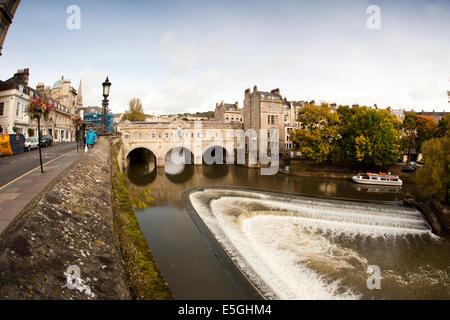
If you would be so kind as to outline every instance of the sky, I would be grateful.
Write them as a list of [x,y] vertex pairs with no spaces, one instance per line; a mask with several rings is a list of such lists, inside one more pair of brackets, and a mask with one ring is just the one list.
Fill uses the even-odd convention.
[[[447,94],[450,87],[450,0],[398,0],[394,1],[336,0],[332,1],[212,0],[82,0],[22,0],[8,33],[0,60],[0,79],[7,80],[19,69],[30,68],[30,86],[35,87],[40,81],[51,87],[62,76],[72,81],[72,85],[76,90],[82,78],[84,106],[101,106],[102,83],[108,75],[111,82],[110,108],[116,113],[126,111],[130,98],[141,98],[146,114],[166,114],[214,110],[216,102],[243,103],[244,91],[255,86],[264,92],[280,87],[282,95],[290,100],[310,100],[363,105],[421,110],[450,111]],[[66,11],[71,4],[80,7],[80,29],[69,29],[66,22],[74,16]],[[372,5],[379,6],[380,12],[379,29],[368,29],[367,21],[372,21],[373,13],[366,10]]]

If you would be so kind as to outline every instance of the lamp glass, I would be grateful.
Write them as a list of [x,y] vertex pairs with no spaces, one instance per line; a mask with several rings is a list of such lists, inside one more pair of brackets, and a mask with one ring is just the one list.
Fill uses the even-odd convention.
[[103,96],[105,97],[109,96],[110,92],[111,83],[109,82],[108,77],[105,82],[103,84]]

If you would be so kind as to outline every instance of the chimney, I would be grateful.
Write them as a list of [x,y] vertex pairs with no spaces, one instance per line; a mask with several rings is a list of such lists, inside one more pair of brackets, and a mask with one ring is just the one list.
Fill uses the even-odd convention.
[[276,89],[274,89],[270,92],[278,95],[280,95],[280,89],[278,88]]
[[39,93],[43,92],[45,88],[44,83],[41,82],[37,84],[36,89]]
[[245,90],[245,95],[249,95],[251,91],[250,90],[249,88]]
[[27,86],[28,86],[29,78],[29,68],[28,68],[21,70],[22,69],[17,70],[17,72],[14,76],[14,77],[17,81],[21,82]]
[[235,105],[238,110],[239,107],[239,102],[235,102]]
[[255,84],[254,88],[254,92],[257,92],[258,90],[258,88]]

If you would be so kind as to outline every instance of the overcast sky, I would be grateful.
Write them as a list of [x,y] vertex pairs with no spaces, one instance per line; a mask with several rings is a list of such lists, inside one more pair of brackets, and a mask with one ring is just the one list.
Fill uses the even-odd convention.
[[[132,97],[142,98],[146,113],[152,114],[188,112],[213,110],[216,102],[243,102],[245,89],[257,85],[260,90],[281,89],[281,94],[291,100],[321,100],[343,104],[357,103],[382,107],[450,111],[446,93],[450,88],[450,0],[425,1],[363,1],[352,0],[338,1],[303,1],[229,0],[223,1],[159,0],[151,1],[99,0],[71,1],[59,0],[22,0],[8,34],[0,61],[0,79],[5,80],[12,76],[18,68],[30,67],[30,83],[33,88],[39,81],[51,86],[63,75],[71,81],[76,90],[82,78],[84,105],[101,105],[101,84],[108,74],[112,83],[110,105],[114,112],[123,112]],[[81,30],[67,29],[67,7],[77,4],[81,10]],[[377,5],[381,10],[381,30],[367,29],[369,15],[366,11],[369,5]]]

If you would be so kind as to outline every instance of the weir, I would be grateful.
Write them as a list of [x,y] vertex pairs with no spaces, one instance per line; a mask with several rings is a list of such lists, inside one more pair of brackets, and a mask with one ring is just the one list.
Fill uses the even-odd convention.
[[[207,188],[191,192],[189,198],[194,209],[205,224],[230,257],[267,298],[274,299],[358,299],[364,297],[368,289],[363,286],[367,268],[372,264],[383,265],[387,261],[372,261],[381,254],[376,250],[387,250],[384,254],[391,254],[389,247],[398,245],[402,246],[402,250],[418,250],[425,241],[439,241],[431,232],[431,228],[419,211],[399,206],[380,204],[317,199],[304,197],[274,195],[270,193],[216,188]],[[396,277],[401,277],[403,270],[395,270],[395,263],[394,271]]]

